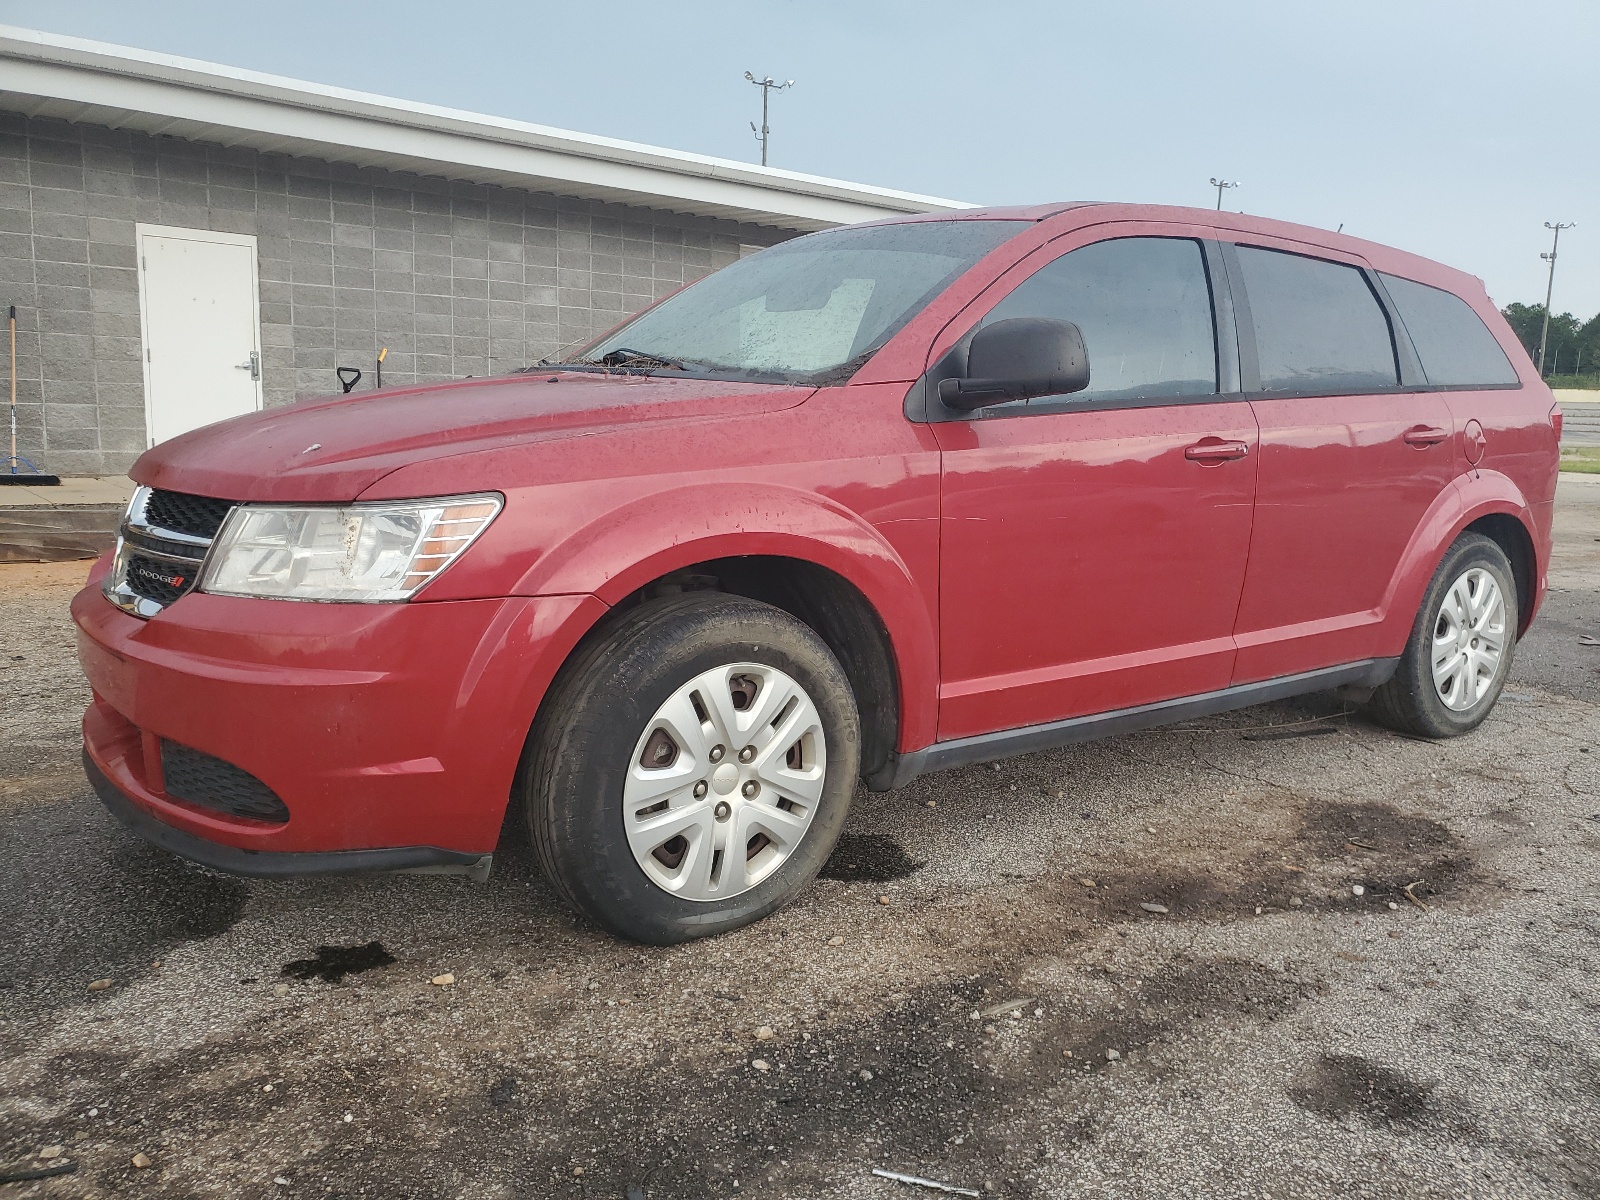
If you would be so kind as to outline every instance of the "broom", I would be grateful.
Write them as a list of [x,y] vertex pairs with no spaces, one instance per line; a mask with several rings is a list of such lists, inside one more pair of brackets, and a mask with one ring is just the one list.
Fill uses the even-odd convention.
[[[0,484],[43,486],[60,485],[60,477],[42,473],[30,460],[17,456],[16,405],[17,401],[16,308],[13,304],[9,309],[10,377],[10,454],[6,461],[6,471],[0,474]],[[25,465],[28,471],[20,470]]]

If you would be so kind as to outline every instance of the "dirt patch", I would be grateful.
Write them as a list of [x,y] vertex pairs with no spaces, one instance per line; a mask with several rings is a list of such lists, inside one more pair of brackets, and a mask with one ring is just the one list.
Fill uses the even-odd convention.
[[[642,1065],[620,1072],[597,1045],[570,1054],[524,1053],[511,1063],[490,1046],[442,1061],[424,1053],[335,1051],[332,1031],[313,1029],[311,1005],[225,1043],[208,1042],[172,1058],[64,1053],[53,1060],[39,1096],[51,1109],[79,1109],[93,1097],[116,1096],[95,1139],[73,1149],[93,1183],[108,1190],[118,1185],[128,1155],[141,1148],[156,1157],[162,1183],[181,1190],[189,1170],[180,1159],[195,1132],[246,1146],[286,1138],[299,1149],[292,1163],[230,1163],[212,1185],[241,1189],[267,1173],[323,1194],[440,1195],[475,1188],[554,1197],[622,1196],[635,1187],[652,1200],[826,1194],[842,1163],[925,1171],[1016,1198],[1043,1195],[1025,1178],[994,1171],[1020,1132],[1001,1118],[1047,1091],[1069,1106],[1087,1099],[1099,1072],[1141,1070],[1140,1057],[1177,1028],[1214,1016],[1273,1018],[1308,994],[1304,984],[1250,962],[1182,960],[1168,964],[1143,981],[1096,978],[1071,999],[1035,986],[1048,1017],[972,1021],[973,1004],[1016,994],[1020,984],[995,977],[965,977],[911,991],[874,1014],[844,1006],[816,1024],[793,1027],[733,1054],[709,1052],[708,1029],[691,1027]],[[21,1121],[6,1140],[14,1152],[56,1136],[49,1123]],[[392,1019],[408,1025],[426,1012],[386,987]],[[1093,1141],[1093,1121],[1077,1116],[1072,1140]],[[547,1024],[539,1040],[560,1034]]]
[[1264,1020],[1276,1019],[1317,989],[1314,985],[1282,975],[1255,963],[1231,960],[1193,961],[1179,958],[1144,979],[1106,972],[1097,973],[1099,1003],[1069,1005],[1047,1022],[1045,1035],[1030,1049],[1030,1073],[1102,1071],[1147,1049],[1181,1027],[1189,1027],[1216,1016],[1247,1015]]
[[1309,1084],[1289,1090],[1291,1098],[1303,1108],[1335,1120],[1353,1116],[1375,1127],[1411,1126],[1420,1123],[1429,1115],[1433,1085],[1414,1081],[1396,1071],[1358,1056],[1329,1054],[1316,1065]]
[[[1404,890],[1415,883],[1411,894],[1422,900],[1455,894],[1483,877],[1462,839],[1441,823],[1382,804],[1346,804],[1308,799],[1300,801],[1298,826],[1276,836],[1270,827],[1244,828],[1203,838],[1203,852],[1151,855],[1160,867],[1133,866],[1099,871],[1091,886],[1082,879],[1068,880],[1061,888],[1062,902],[1087,907],[1110,920],[1210,919],[1295,908],[1353,910],[1387,908],[1390,903],[1411,904]],[[1151,913],[1141,905],[1161,905],[1167,913]]]
[[1359,866],[1366,907],[1387,906],[1388,902],[1410,903],[1404,892],[1410,886],[1413,897],[1448,896],[1482,877],[1462,838],[1442,824],[1425,817],[1401,812],[1387,805],[1322,804],[1307,809],[1302,839],[1309,852],[1330,859],[1338,855]]
[[335,984],[341,982],[347,975],[365,972],[395,963],[396,959],[376,940],[361,945],[340,947],[327,945],[319,946],[313,958],[296,960],[283,964],[280,974],[304,980],[318,979]]
[[61,562],[39,563],[0,563],[0,589],[11,600],[29,600],[67,596],[84,585],[91,563],[82,559]]

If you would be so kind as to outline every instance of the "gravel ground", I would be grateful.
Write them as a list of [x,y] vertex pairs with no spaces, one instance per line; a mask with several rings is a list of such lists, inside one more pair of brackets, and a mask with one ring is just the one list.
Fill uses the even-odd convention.
[[416,876],[286,882],[240,881],[195,870],[127,836],[98,805],[80,775],[76,722],[85,699],[65,608],[83,565],[0,568],[0,1065],[0,1174],[69,1165],[73,1173],[0,1186],[0,1200],[24,1196],[295,1197],[910,1197],[936,1194],[870,1175],[878,1166],[1007,1197],[1536,1197],[1600,1195],[1600,872],[1600,651],[1577,640],[1600,632],[1600,477],[1562,482],[1554,590],[1497,714],[1478,734],[1448,744],[1398,738],[1321,696],[926,779],[888,798],[862,795],[828,873],[793,908],[741,933],[677,949],[646,949],[602,936],[559,906],[520,843],[503,848],[489,884]]

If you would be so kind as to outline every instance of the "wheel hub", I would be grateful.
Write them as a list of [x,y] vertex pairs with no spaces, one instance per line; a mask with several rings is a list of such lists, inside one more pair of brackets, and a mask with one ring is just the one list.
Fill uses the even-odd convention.
[[685,683],[657,709],[637,741],[623,789],[623,825],[636,861],[651,882],[684,899],[700,901],[726,900],[761,884],[795,851],[810,825],[821,799],[826,770],[826,743],[820,716],[802,685],[779,669],[761,664],[737,663],[709,670]]
[[1453,711],[1464,712],[1478,704],[1495,684],[1502,668],[1509,631],[1504,595],[1494,576],[1479,566],[1463,572],[1445,592],[1435,621],[1431,662],[1433,683],[1440,700]]

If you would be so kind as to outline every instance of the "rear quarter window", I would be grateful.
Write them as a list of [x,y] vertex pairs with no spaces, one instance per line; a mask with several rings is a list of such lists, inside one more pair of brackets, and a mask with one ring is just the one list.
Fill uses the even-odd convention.
[[1450,387],[1493,386],[1516,386],[1520,378],[1496,339],[1468,303],[1449,291],[1382,273],[1381,278],[1412,341],[1429,384]]

